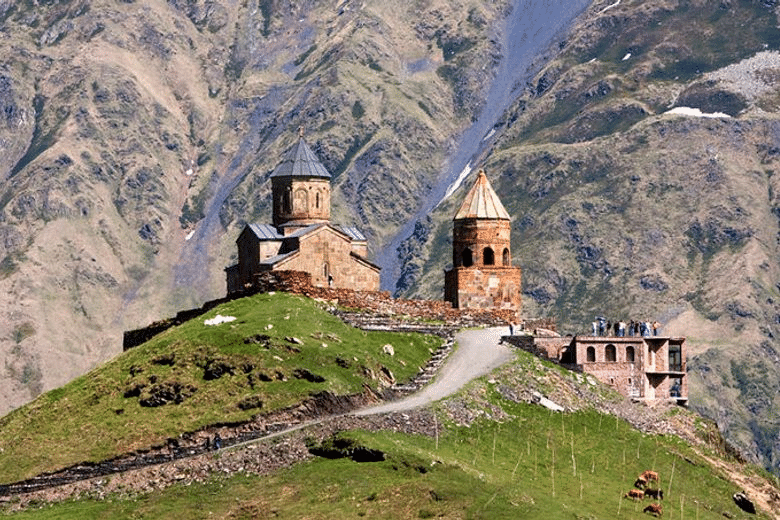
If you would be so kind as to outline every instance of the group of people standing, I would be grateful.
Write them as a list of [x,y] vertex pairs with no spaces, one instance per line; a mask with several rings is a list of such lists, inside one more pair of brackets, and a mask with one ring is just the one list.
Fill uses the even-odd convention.
[[656,337],[662,325],[657,321],[630,320],[627,324],[623,319],[613,322],[601,316],[595,318],[592,324],[592,336],[608,336],[612,335],[616,337],[635,336],[639,336],[646,337],[651,335]]

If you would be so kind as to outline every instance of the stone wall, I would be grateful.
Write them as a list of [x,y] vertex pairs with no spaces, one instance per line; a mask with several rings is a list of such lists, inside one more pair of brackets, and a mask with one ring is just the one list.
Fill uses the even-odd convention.
[[477,268],[457,267],[445,272],[445,299],[458,308],[483,309],[492,308],[512,310],[519,314],[522,308],[521,283],[521,268],[507,267],[483,267]]
[[231,293],[228,297],[207,302],[203,307],[180,312],[175,317],[153,323],[146,327],[124,332],[123,350],[138,346],[165,330],[201,315],[221,303],[258,293],[264,293],[276,291],[297,294],[332,302],[334,313],[345,314],[337,308],[350,310],[349,314],[364,314],[363,322],[351,319],[347,320],[363,328],[378,328],[375,320],[372,326],[365,325],[371,321],[364,317],[368,315],[381,322],[385,330],[404,329],[402,325],[416,322],[425,324],[431,331],[436,328],[435,322],[454,328],[481,326],[506,326],[510,320],[517,320],[514,311],[503,309],[456,309],[446,302],[442,301],[393,299],[387,291],[358,291],[342,288],[317,287],[312,284],[310,273],[299,271],[270,271],[257,274],[252,285],[241,292]]
[[638,398],[643,396],[642,387],[645,378],[643,372],[636,363],[618,362],[597,362],[593,363],[588,363],[581,368],[583,372],[593,375],[603,383],[609,385],[623,395],[630,398]]
[[273,211],[273,225],[278,228],[288,222],[292,225],[285,226],[289,231],[285,231],[285,235],[294,230],[315,223],[327,223],[330,218],[330,180],[325,178],[308,178],[293,176],[272,177]]
[[[453,231],[453,267],[468,267],[511,266],[511,252],[510,245],[511,225],[509,220],[468,218],[455,221]],[[493,259],[486,259],[485,248],[489,248]],[[505,250],[507,263],[504,262]]]
[[302,271],[311,273],[311,283],[316,286],[325,287],[329,285],[328,275],[332,275],[334,287],[347,288],[362,291],[375,291],[379,290],[380,277],[378,268],[361,259],[354,255],[352,241],[329,226],[324,226],[299,238],[298,248],[299,253],[288,261],[280,262],[277,268],[285,270]]
[[445,301],[395,299],[386,291],[356,291],[351,289],[319,287],[314,286],[308,273],[292,271],[273,271],[259,274],[255,279],[255,283],[249,292],[283,291],[331,301],[342,308],[357,309],[361,312],[383,317],[396,317],[406,319],[441,322],[449,325],[460,326],[475,326],[479,325],[504,326],[511,320],[516,320],[514,311],[505,309],[455,309]]

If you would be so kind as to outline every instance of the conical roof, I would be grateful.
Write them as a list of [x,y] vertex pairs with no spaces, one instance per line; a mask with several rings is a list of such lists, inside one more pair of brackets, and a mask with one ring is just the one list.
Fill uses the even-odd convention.
[[306,143],[301,134],[298,141],[286,154],[280,163],[275,169],[270,177],[279,177],[284,176],[325,178],[329,179],[332,177]]
[[479,170],[478,176],[476,182],[466,196],[464,201],[453,220],[457,220],[473,218],[482,219],[497,219],[510,220],[510,216],[500,201],[497,195],[491,186],[485,174],[484,170]]

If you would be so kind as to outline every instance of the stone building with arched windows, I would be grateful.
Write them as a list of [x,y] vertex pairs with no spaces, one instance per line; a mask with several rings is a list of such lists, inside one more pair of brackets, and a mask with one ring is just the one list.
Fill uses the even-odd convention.
[[313,286],[323,287],[346,288],[365,291],[379,291],[380,268],[367,259],[367,239],[356,227],[332,225],[330,221],[331,198],[330,183],[331,176],[314,154],[301,135],[298,141],[288,152],[271,175],[272,191],[272,224],[251,223],[246,225],[237,239],[238,263],[225,269],[228,295],[240,292],[252,285],[257,274],[270,271],[296,271],[309,273]]
[[467,194],[453,221],[453,267],[445,272],[445,300],[457,308],[488,308],[511,309],[519,313],[521,308],[521,268],[512,266],[510,237],[511,231],[511,219],[491,186],[484,171],[480,170],[475,183]]
[[591,375],[632,400],[650,403],[669,402],[688,405],[688,392],[685,344],[685,337],[659,336],[578,336],[571,337],[528,335],[503,337],[509,342],[559,363],[569,369]]

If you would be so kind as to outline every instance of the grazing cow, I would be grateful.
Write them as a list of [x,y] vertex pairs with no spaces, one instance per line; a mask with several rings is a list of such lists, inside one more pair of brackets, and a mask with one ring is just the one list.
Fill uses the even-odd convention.
[[657,517],[663,516],[662,515],[662,505],[657,503],[651,503],[643,509],[643,512],[651,514]]
[[644,497],[645,493],[641,490],[635,489],[630,489],[624,496],[624,498],[630,498],[634,500],[642,500]]
[[658,482],[659,480],[659,476],[657,472],[649,470],[645,470],[640,476],[639,478],[643,478],[647,481],[654,481]]
[[648,483],[646,479],[641,476],[636,479],[634,486],[635,487],[639,489],[644,489],[646,488]]
[[645,496],[646,496],[658,499],[663,500],[664,497],[663,490],[659,489],[651,489],[649,488],[645,490],[644,491]]

